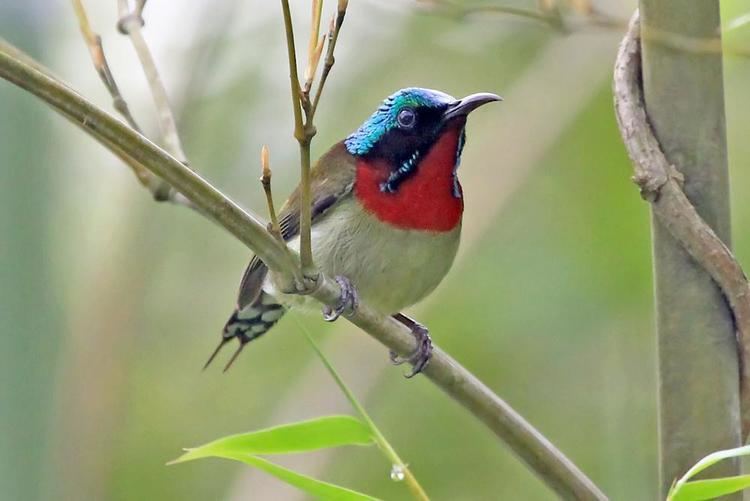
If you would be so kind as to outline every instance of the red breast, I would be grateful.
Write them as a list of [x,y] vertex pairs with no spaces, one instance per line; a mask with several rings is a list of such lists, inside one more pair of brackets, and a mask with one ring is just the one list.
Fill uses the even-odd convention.
[[[394,167],[385,160],[379,159],[358,159],[356,169],[355,195],[366,209],[380,220],[402,229],[409,229],[442,232],[450,231],[460,223],[463,211],[463,201],[461,196],[454,196],[454,174],[459,138],[463,127],[457,126],[447,128],[435,142],[416,167],[416,172],[399,184],[398,189],[393,193],[381,191],[380,186],[388,177]],[[458,184],[459,195],[462,190]]]

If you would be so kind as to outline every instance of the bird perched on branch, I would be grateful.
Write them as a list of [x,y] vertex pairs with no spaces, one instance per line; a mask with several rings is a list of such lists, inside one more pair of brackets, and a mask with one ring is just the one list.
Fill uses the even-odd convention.
[[[410,362],[414,367],[408,378],[422,371],[428,363],[432,348],[428,329],[399,311],[415,304],[435,289],[451,267],[459,244],[464,197],[457,173],[466,139],[465,126],[468,114],[480,106],[502,99],[494,94],[480,93],[457,99],[438,91],[420,88],[405,88],[388,97],[358,129],[323,155],[311,171],[312,228],[311,235],[314,263],[327,275],[335,277],[342,290],[341,299],[336,306],[324,308],[324,319],[331,321],[356,308],[359,299],[406,325],[417,339],[417,350],[404,360],[391,352],[393,363]],[[208,361],[206,367],[227,342],[237,338],[239,347],[225,368],[229,368],[246,344],[264,334],[282,317],[288,307],[293,307],[305,301],[300,295],[287,294],[262,261],[254,257],[242,277],[237,305],[223,330],[221,342]],[[282,236],[291,248],[299,252],[300,191],[298,186],[280,211],[279,218]]]

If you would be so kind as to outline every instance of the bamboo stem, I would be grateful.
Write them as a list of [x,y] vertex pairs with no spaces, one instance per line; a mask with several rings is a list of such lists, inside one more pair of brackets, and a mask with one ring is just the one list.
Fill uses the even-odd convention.
[[[709,452],[741,446],[738,355],[733,316],[716,283],[675,237],[654,211],[653,237],[659,372],[659,418],[661,491],[665,496],[674,478],[678,478],[693,464]],[[641,0],[641,22],[644,35],[641,52],[643,92],[648,119],[660,146],[669,163],[674,165],[688,199],[727,247],[731,247],[729,196],[721,51],[703,53],[671,50],[648,33],[673,33],[689,39],[713,38],[721,30],[718,2],[699,2],[686,9],[683,0]],[[723,476],[739,474],[738,461],[728,461],[718,464],[714,473]]]

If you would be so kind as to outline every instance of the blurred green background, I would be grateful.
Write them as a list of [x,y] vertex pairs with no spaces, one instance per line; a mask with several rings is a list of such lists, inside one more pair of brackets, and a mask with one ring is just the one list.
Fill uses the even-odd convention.
[[[466,200],[465,233],[459,260],[439,289],[412,313],[431,328],[435,341],[486,382],[583,468],[614,500],[656,498],[656,389],[648,210],[629,181],[631,171],[613,118],[610,77],[620,31],[582,28],[565,35],[524,19],[488,14],[459,19],[437,15],[409,0],[351,1],[334,69],[319,112],[316,153],[351,132],[391,91],[413,85],[437,88],[458,96],[483,90],[500,93],[506,101],[472,115],[461,174]],[[0,498],[9,500],[252,499],[303,499],[300,493],[242,465],[215,460],[165,467],[183,448],[229,434],[325,414],[349,412],[348,406],[301,336],[297,322],[287,316],[270,335],[249,347],[229,374],[201,369],[230,310],[249,251],[222,231],[184,208],[154,204],[119,160],[28,95],[2,81],[0,91]],[[146,33],[170,92],[192,166],[244,206],[265,215],[258,165],[261,144],[269,144],[277,200],[290,191],[298,176],[281,17],[276,1],[163,2],[148,2]],[[345,322],[331,326],[312,316],[304,321],[434,499],[552,499],[553,495],[478,423],[422,377],[409,382],[387,363],[387,350]],[[75,88],[108,110],[111,102],[92,68],[69,4],[63,1],[0,2],[0,34],[41,60]],[[746,91],[750,70],[747,59],[727,57],[725,68],[735,248],[743,263],[750,261],[750,201],[741,195],[750,183],[750,97]],[[286,466],[387,499],[407,499],[405,487],[388,479],[390,467],[374,448],[350,448],[281,460]],[[125,97],[151,137],[158,138],[150,95],[128,40],[115,32],[116,2],[86,3]],[[309,2],[293,0],[300,48],[306,46]],[[633,4],[606,0],[595,3],[602,10],[626,19]],[[741,0],[721,2],[725,21],[744,13]],[[750,46],[747,28],[729,32],[726,43]]]

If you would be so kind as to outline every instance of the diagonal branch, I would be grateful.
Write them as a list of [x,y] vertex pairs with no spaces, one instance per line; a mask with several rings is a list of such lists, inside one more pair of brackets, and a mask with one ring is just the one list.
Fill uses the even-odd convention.
[[614,75],[615,108],[620,131],[635,171],[634,182],[640,187],[643,198],[650,203],[654,214],[672,235],[707,272],[719,286],[728,301],[733,313],[737,333],[740,364],[741,411],[743,439],[747,437],[750,427],[750,286],[741,267],[730,250],[701,217],[683,191],[681,174],[666,158],[653,132],[646,113],[641,85],[641,63],[639,18],[637,11],[631,21],[629,29],[619,49]]
[[[269,233],[261,221],[245,211],[193,171],[135,131],[98,108],[53,77],[37,63],[26,56],[18,57],[18,50],[0,40],[0,77],[35,95],[115,153],[150,170],[166,181],[253,251],[273,270],[293,275],[299,267],[298,258]],[[445,352],[435,346],[431,362],[424,373],[428,378],[483,423],[502,440],[554,491],[565,499],[606,500],[606,496],[566,457],[504,401]],[[349,320],[386,346],[402,355],[415,350],[415,339],[400,323],[362,303],[357,311]],[[340,290],[335,281],[321,274],[318,287],[310,295],[324,304],[332,304],[340,297]]]

